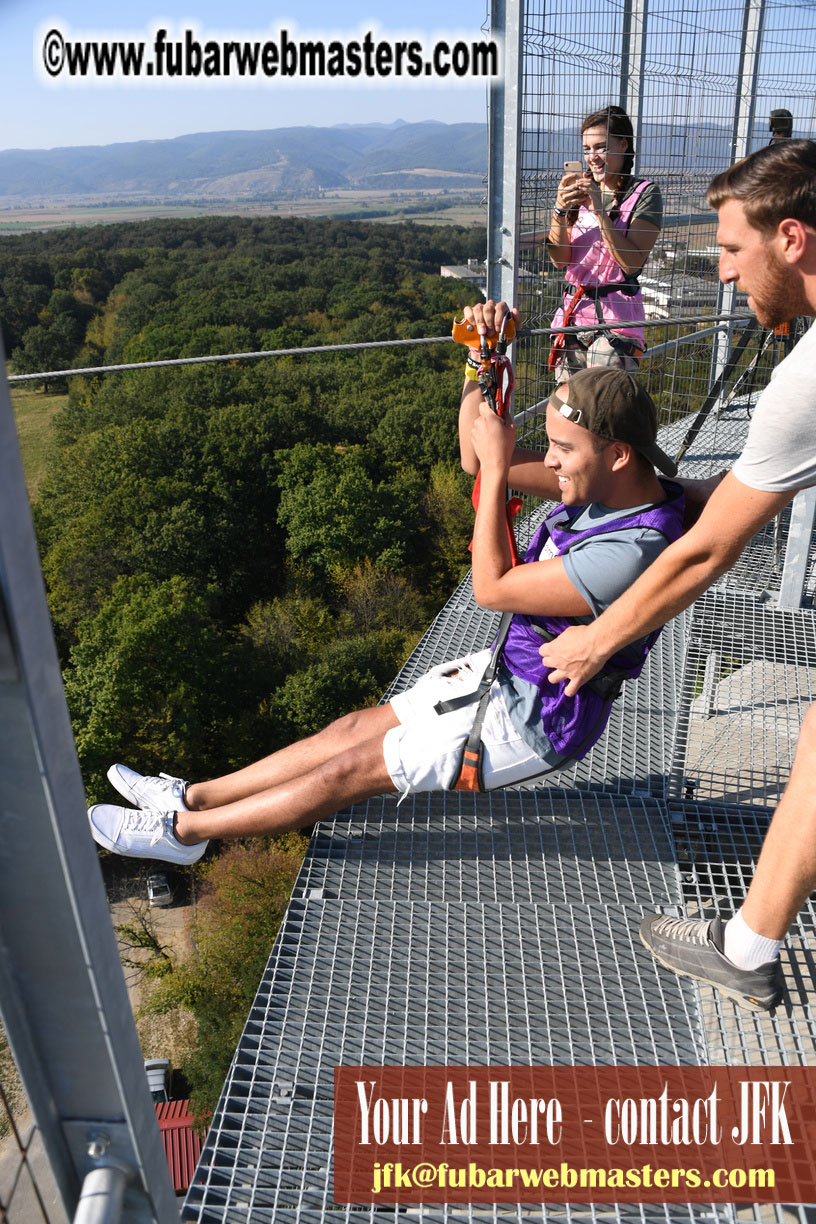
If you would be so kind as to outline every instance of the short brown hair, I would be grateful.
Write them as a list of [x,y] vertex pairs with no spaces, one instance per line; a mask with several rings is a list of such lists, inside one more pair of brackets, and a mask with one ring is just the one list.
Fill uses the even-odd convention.
[[730,198],[742,203],[746,218],[753,228],[766,233],[774,231],[783,219],[793,218],[816,229],[816,141],[805,139],[788,139],[759,149],[715,177],[708,190],[706,198],[711,208],[718,209]]

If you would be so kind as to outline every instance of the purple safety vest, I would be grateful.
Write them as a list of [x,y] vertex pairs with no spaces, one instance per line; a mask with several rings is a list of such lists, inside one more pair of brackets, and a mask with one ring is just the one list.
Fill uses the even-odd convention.
[[[548,682],[549,671],[542,662],[539,652],[543,639],[548,640],[577,622],[574,617],[552,616],[534,617],[516,614],[513,618],[502,653],[502,661],[509,671],[537,688],[544,731],[557,752],[572,759],[581,759],[603,733],[611,708],[611,697],[586,684],[572,698],[565,695],[566,680],[554,685]],[[649,527],[663,534],[670,543],[682,534],[685,497],[680,486],[667,481],[660,481],[668,495],[665,501],[585,530],[572,530],[571,523],[586,507],[557,507],[550,513],[534,535],[524,557],[525,562],[537,561],[548,540],[552,539],[559,555],[563,555],[573,546],[583,540],[630,527]],[[601,688],[610,686],[602,682],[636,677],[640,674],[648,653],[660,633],[660,627],[638,643],[633,643],[626,654],[614,655],[601,671]],[[552,523],[553,516],[566,509],[566,519]]]

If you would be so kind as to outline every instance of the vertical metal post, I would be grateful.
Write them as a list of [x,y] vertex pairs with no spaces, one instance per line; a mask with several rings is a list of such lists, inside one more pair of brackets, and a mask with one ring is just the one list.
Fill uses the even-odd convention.
[[643,118],[643,102],[644,76],[648,13],[648,0],[625,0],[623,11],[619,104],[628,114],[633,124],[635,149],[635,167],[639,164]]
[[[751,152],[751,138],[756,108],[756,95],[764,22],[766,0],[744,0],[737,82],[730,151],[731,164]],[[720,334],[713,351],[711,376],[712,382],[718,378],[727,363],[733,340],[733,326],[729,325],[728,331]],[[736,300],[736,284],[719,287],[717,313],[733,313]],[[722,404],[727,389],[723,387],[717,408]]]
[[167,1224],[179,1217],[125,985],[96,852],[88,828],[84,795],[48,611],[21,463],[4,361],[0,350],[0,641],[0,917],[0,1008],[3,1024],[67,1215],[72,1215],[88,1172],[109,1170],[101,1179],[119,1187],[107,1200],[115,1209],[120,1190],[124,1190],[123,1220]]
[[487,237],[487,297],[516,304],[518,291],[518,245],[521,191],[520,179],[522,118],[523,20],[524,0],[495,0],[491,13],[491,36],[503,44],[503,77],[490,85],[488,104],[488,194]]
[[745,0],[743,14],[734,119],[732,129],[731,158],[732,162],[747,155],[751,150],[751,139],[756,107],[756,92],[763,32],[766,0]]
[[667,779],[665,797],[680,799],[688,797],[687,791],[696,785],[696,781],[687,778],[685,772],[690,732],[692,694],[702,661],[699,640],[687,640],[679,688],[680,698],[674,732],[671,757]]
[[721,652],[711,651],[706,657],[701,698],[702,709],[701,714],[704,719],[712,718],[714,712],[715,692],[721,669]]
[[801,607],[802,603],[816,509],[816,487],[800,490],[794,499],[785,552],[785,558],[778,602],[779,606],[793,609]]

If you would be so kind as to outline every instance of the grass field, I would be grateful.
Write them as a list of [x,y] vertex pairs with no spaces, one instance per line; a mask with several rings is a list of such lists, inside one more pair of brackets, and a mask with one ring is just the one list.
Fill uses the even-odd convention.
[[[462,189],[443,195],[443,189],[419,191],[405,190],[340,189],[317,197],[312,196],[274,201],[235,202],[140,203],[136,202],[68,203],[16,207],[7,203],[0,210],[0,236],[63,227],[137,221],[159,218],[181,218],[206,215],[340,217],[349,214],[386,213],[374,218],[385,222],[412,220],[428,225],[441,224],[483,225],[487,221],[482,189],[480,185],[476,190]],[[432,211],[423,211],[430,201],[443,206]]]
[[25,474],[30,497],[33,501],[45,473],[53,437],[51,426],[53,417],[67,401],[67,394],[44,394],[42,390],[15,389],[11,392],[20,443]]

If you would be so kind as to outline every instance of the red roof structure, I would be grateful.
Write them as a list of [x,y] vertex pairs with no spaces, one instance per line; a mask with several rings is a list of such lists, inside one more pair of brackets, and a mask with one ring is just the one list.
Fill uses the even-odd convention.
[[172,1100],[167,1102],[159,1102],[155,1104],[156,1113],[175,1191],[185,1191],[190,1183],[202,1148],[202,1136],[196,1128],[196,1118],[190,1113],[189,1100]]

